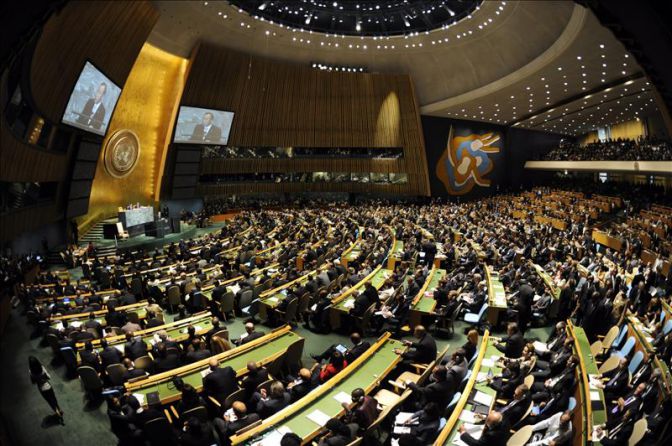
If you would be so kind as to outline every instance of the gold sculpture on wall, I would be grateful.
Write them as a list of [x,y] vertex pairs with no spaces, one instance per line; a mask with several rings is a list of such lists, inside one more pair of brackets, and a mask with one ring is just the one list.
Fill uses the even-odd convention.
[[132,131],[127,129],[122,129],[117,131],[108,139],[104,152],[104,162],[105,168],[108,174],[116,178],[122,178],[130,174],[136,166],[140,156],[140,144],[138,136]]

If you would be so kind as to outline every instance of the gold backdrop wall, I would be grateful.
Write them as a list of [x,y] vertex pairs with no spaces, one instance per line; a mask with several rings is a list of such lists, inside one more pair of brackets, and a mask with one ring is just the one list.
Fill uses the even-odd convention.
[[130,130],[137,135],[140,143],[140,155],[136,166],[130,174],[122,178],[115,178],[108,173],[104,165],[104,149],[101,151],[90,196],[89,212],[78,221],[80,228],[84,229],[98,220],[116,215],[118,207],[137,202],[143,205],[154,205],[158,202],[165,159],[187,73],[188,60],[163,51],[149,44],[145,43],[128,77],[110,123],[106,138],[103,144],[103,149],[108,140],[116,131],[124,129]]

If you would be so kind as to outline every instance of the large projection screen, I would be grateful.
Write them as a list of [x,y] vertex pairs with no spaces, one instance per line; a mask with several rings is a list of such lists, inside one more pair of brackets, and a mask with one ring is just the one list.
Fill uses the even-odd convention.
[[174,142],[181,143],[215,145],[226,145],[228,141],[230,131],[234,115],[233,112],[186,106],[181,106],[179,111],[175,133]]
[[89,132],[104,136],[110,121],[111,116],[121,93],[121,89],[89,62],[87,61],[73,89],[62,118],[62,122]]

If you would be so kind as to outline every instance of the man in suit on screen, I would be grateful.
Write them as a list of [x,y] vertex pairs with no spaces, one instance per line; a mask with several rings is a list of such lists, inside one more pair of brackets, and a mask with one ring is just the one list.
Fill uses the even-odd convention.
[[107,84],[102,81],[97,88],[95,96],[87,101],[77,120],[79,124],[96,129],[100,129],[105,118],[106,110],[102,100],[107,90]]
[[221,138],[221,128],[213,124],[214,116],[212,112],[206,112],[203,116],[201,124],[196,125],[192,134],[191,139],[192,141],[216,143],[220,142]]

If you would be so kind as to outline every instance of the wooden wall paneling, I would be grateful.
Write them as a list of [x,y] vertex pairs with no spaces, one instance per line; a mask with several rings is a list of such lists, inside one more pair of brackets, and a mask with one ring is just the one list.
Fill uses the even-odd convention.
[[356,158],[345,160],[322,159],[300,160],[262,160],[258,161],[224,160],[209,160],[202,173],[230,173],[242,163],[248,163],[244,171],[254,166],[260,171],[275,171],[286,166],[294,171],[406,172],[410,177],[407,185],[393,187],[407,193],[428,194],[424,149],[417,105],[409,76],[358,73],[322,72],[305,65],[296,65],[268,60],[203,43],[196,54],[182,100],[183,104],[229,110],[236,113],[228,144],[236,146],[366,147],[403,147],[405,160],[387,161]]
[[55,203],[47,203],[18,209],[0,216],[0,241],[4,242],[12,239],[25,232],[34,230],[44,225],[58,220],[62,218],[62,214]]
[[87,2],[68,2],[63,9],[48,20],[36,45],[31,67],[31,93],[37,107],[46,118],[55,123],[59,123],[73,87],[86,60],[90,60],[119,86],[123,86],[137,56],[158,18],[159,13],[149,1],[128,2],[105,1]]

